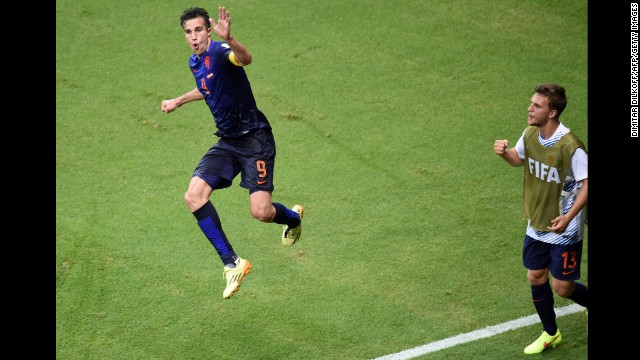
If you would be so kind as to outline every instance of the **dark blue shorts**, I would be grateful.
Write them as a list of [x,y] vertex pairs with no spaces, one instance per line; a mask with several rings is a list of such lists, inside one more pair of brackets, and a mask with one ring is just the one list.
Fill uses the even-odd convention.
[[[273,175],[276,153],[275,141],[271,129],[261,128],[239,138],[222,138],[207,151],[192,174],[201,178],[211,186],[214,190],[229,187],[236,176],[241,173],[240,186],[247,189],[251,192],[262,190],[272,192],[274,188],[273,181]],[[217,178],[223,178],[222,182]]]
[[583,241],[568,245],[561,245],[551,244],[536,240],[525,235],[522,253],[524,267],[531,270],[537,270],[549,268],[551,273],[554,278],[567,281],[572,280],[578,280],[580,277],[581,261],[583,245]]

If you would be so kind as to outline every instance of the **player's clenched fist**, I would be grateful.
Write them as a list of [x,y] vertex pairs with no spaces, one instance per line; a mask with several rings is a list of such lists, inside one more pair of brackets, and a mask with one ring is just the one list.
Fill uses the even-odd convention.
[[171,100],[163,100],[161,104],[161,110],[166,113],[169,113],[173,111],[177,108],[177,104],[174,98]]
[[508,148],[509,141],[505,139],[503,140],[496,140],[494,144],[494,150],[495,154],[502,156],[506,155],[506,151]]

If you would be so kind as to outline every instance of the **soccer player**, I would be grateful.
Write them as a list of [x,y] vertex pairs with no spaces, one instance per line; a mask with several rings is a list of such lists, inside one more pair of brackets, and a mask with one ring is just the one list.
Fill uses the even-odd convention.
[[[290,209],[279,203],[272,202],[273,176],[276,153],[276,146],[269,121],[258,108],[248,79],[243,67],[252,63],[252,56],[245,46],[230,34],[231,18],[225,7],[218,7],[218,22],[216,23],[203,8],[192,7],[185,10],[180,17],[180,22],[185,38],[193,53],[189,58],[188,65],[195,79],[196,88],[178,97],[162,101],[160,110],[169,114],[184,104],[198,100],[204,100],[212,114],[217,130],[215,134],[219,139],[204,155],[196,166],[184,197],[186,204],[196,219],[200,228],[217,252],[224,266],[223,273],[226,283],[222,298],[228,299],[236,292],[252,266],[248,260],[238,256],[224,232],[217,212],[210,199],[212,191],[229,187],[236,176],[241,173],[240,186],[249,190],[250,213],[261,222],[283,224],[282,241],[283,245],[292,245],[299,240],[304,209],[302,205],[295,205]],[[212,28],[223,41],[214,41],[211,37]]]
[[528,125],[514,147],[510,148],[508,140],[495,140],[494,152],[512,166],[524,166],[524,208],[528,221],[522,249],[523,264],[526,269],[534,306],[544,328],[540,337],[524,349],[525,354],[539,353],[550,347],[556,347],[563,339],[557,326],[554,308],[554,296],[549,281],[549,272],[553,278],[553,291],[563,298],[568,298],[588,309],[588,287],[576,281],[580,278],[584,225],[586,218],[584,210],[588,200],[588,158],[584,144],[570,129],[560,122],[559,118],[566,106],[567,100],[564,88],[554,83],[545,83],[536,87],[528,108]]

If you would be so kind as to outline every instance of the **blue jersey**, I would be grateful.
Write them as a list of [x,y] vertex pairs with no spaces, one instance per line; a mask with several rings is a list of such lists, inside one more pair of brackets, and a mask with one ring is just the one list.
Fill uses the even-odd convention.
[[222,138],[236,138],[260,128],[270,128],[269,122],[261,111],[257,107],[250,84],[243,67],[235,65],[228,59],[232,50],[226,43],[212,41],[208,50],[199,57],[192,53],[189,59],[189,66],[194,76],[196,84],[212,114],[217,128],[216,135]]

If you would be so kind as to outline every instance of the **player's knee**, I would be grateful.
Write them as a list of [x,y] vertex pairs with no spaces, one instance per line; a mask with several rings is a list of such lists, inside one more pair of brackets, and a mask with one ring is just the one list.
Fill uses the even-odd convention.
[[572,282],[564,282],[560,284],[555,284],[554,289],[555,293],[559,296],[563,298],[567,298],[572,295],[572,294],[574,290],[574,283]]
[[540,285],[545,283],[548,281],[548,277],[545,272],[533,271],[529,271],[527,275],[528,280],[530,284],[535,285]]
[[258,208],[252,208],[251,211],[252,216],[256,219],[262,222],[271,222],[273,219],[273,214],[268,207],[262,207]]
[[563,288],[557,288],[555,292],[556,292],[557,295],[563,298],[567,298],[571,295],[573,291],[571,289]]
[[197,205],[201,203],[200,197],[193,193],[194,192],[187,191],[184,195],[184,199],[185,203],[188,207],[192,209],[196,208]]
[[252,216],[256,219],[262,222],[269,222],[270,219],[269,218],[268,214],[264,211],[252,211]]

